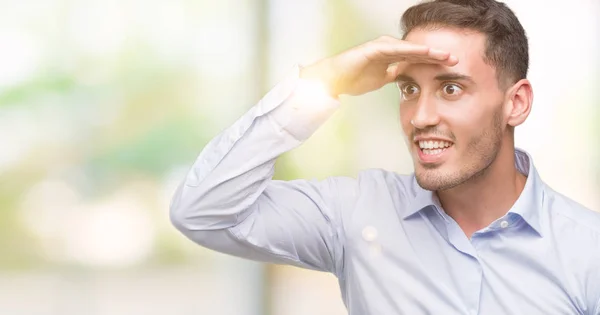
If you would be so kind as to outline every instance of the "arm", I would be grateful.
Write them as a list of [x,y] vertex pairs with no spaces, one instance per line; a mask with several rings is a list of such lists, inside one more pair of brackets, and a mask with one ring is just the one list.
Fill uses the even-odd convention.
[[589,305],[590,315],[600,315],[600,267],[597,265],[600,260],[600,255],[597,250],[595,257],[598,257],[593,260],[594,261],[593,266],[593,274],[588,281],[589,281]]
[[299,145],[313,133],[338,107],[338,101],[333,97],[342,94],[358,95],[377,89],[394,80],[403,65],[409,62],[434,63],[449,65],[456,64],[457,60],[449,54],[388,37],[384,37],[356,47],[333,57],[324,59],[292,75],[271,91],[244,116],[210,142],[203,150],[174,196],[171,205],[171,220],[180,231],[196,243],[218,251],[255,260],[289,264],[341,274],[344,237],[341,217],[351,206],[351,200],[357,193],[356,182],[347,178],[330,178],[321,182],[301,180],[286,182],[272,180],[274,162],[279,155]]
[[[308,268],[334,272],[341,253],[340,222],[337,200],[341,189],[347,194],[352,185],[352,179],[329,179],[322,182],[297,180],[291,182],[275,181],[271,179],[276,157],[297,146],[337,109],[339,102],[321,91],[314,85],[299,79],[297,68],[289,77],[277,86],[243,117],[210,142],[202,152],[174,196],[171,207],[171,218],[176,227],[185,235],[200,245],[226,253],[255,260],[291,264]],[[306,95],[314,103],[308,104]]]

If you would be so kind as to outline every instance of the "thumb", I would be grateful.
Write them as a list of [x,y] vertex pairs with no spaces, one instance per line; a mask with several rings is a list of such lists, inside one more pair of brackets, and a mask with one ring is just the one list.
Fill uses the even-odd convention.
[[386,72],[386,83],[389,83],[395,81],[401,70],[401,64],[397,62],[389,65]]

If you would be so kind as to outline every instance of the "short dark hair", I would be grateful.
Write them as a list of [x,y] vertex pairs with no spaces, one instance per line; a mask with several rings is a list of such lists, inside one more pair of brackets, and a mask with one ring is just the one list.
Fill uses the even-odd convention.
[[483,60],[487,63],[496,68],[498,79],[501,86],[505,83],[514,83],[521,79],[526,78],[529,64],[528,45],[528,40],[524,29],[512,10],[503,3],[493,0],[435,0],[421,3],[411,7],[401,16],[401,27],[404,40],[410,31],[416,28],[433,29],[444,27],[453,27],[473,30],[483,33],[487,37]]

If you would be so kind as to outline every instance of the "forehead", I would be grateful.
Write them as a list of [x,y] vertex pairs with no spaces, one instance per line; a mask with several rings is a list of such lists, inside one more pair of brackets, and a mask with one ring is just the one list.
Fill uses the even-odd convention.
[[[486,36],[480,32],[462,29],[452,28],[442,28],[431,30],[418,28],[413,30],[406,35],[406,40],[414,43],[449,52],[458,58],[458,64],[452,67],[445,67],[437,66],[437,68],[459,72],[470,76],[477,80],[486,80],[491,78],[495,78],[495,69],[491,66],[485,63],[483,58],[485,50]],[[411,67],[417,68],[425,66],[416,64]]]

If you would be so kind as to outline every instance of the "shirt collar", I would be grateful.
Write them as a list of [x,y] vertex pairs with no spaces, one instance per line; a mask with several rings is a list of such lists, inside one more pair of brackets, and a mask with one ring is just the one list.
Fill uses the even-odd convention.
[[534,167],[532,158],[528,153],[520,149],[515,149],[515,161],[517,169],[523,174],[527,176],[526,184],[521,194],[509,212],[517,214],[523,218],[540,236],[542,236],[541,219],[542,221],[541,211],[543,207],[544,185],[535,167]]
[[[521,173],[527,176],[525,186],[521,194],[509,212],[519,215],[532,228],[542,237],[541,220],[540,212],[542,208],[543,196],[543,184],[533,164],[532,158],[526,151],[516,148],[515,151],[515,166]],[[426,190],[420,187],[413,176],[415,194],[415,198],[411,201],[402,218],[406,219],[419,212],[431,206],[434,206],[441,210],[442,208],[436,195],[433,191]]]

